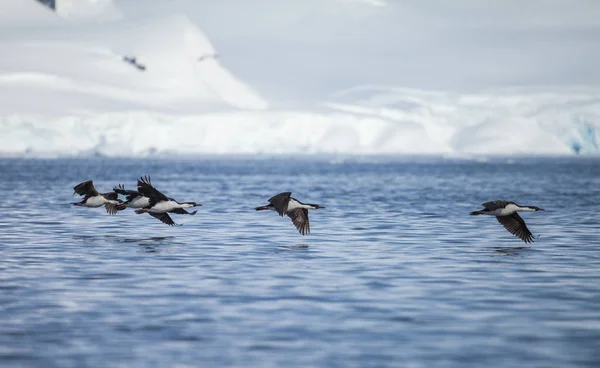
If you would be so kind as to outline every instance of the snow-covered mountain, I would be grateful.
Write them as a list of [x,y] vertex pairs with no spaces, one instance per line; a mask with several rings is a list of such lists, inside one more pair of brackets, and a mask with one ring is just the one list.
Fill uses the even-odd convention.
[[[496,15],[494,19],[465,21],[464,14],[447,5],[431,10],[416,2],[399,3],[380,0],[307,0],[303,2],[256,1],[251,3],[233,0],[219,2],[178,0],[137,2],[131,1],[57,1],[57,13],[32,0],[5,0],[0,3],[0,105],[0,155],[50,156],[101,154],[111,156],[136,156],[152,154],[295,153],[480,155],[495,154],[600,154],[600,79],[595,62],[600,60],[597,44],[591,42],[600,28],[589,19],[589,12],[600,8],[589,2],[573,10],[568,21],[551,13],[561,9],[555,4],[536,12],[529,4],[524,13],[539,15],[528,24],[521,12]],[[508,9],[493,1],[482,7],[465,0],[457,2],[466,10],[483,16],[496,9]],[[482,54],[483,41],[514,40],[515,45],[505,50],[493,44]],[[576,49],[568,41],[577,42],[578,54],[540,61],[540,55],[548,56]],[[585,72],[589,83],[580,83]],[[511,83],[499,83],[505,76]]]

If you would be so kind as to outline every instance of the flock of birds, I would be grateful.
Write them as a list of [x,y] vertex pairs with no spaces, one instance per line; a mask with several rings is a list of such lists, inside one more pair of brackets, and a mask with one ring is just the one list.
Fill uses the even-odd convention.
[[[74,194],[78,194],[85,197],[81,201],[72,204],[76,206],[89,207],[97,207],[104,206],[109,214],[113,215],[122,210],[129,208],[136,208],[135,213],[140,214],[147,213],[168,225],[175,226],[176,224],[169,215],[169,213],[189,215],[194,215],[197,211],[189,212],[185,209],[202,205],[195,202],[180,202],[168,197],[153,186],[149,177],[146,176],[138,180],[137,186],[138,190],[126,190],[122,184],[114,188],[112,192],[104,193],[100,193],[95,189],[92,179],[79,184],[74,187]],[[126,198],[125,202],[117,197],[123,194]]]
[[[168,197],[153,186],[150,177],[144,176],[137,180],[137,190],[126,190],[123,184],[114,187],[112,192],[104,193],[99,193],[95,188],[91,179],[74,186],[74,193],[84,197],[80,202],[71,203],[72,205],[92,208],[104,206],[109,214],[113,215],[127,208],[134,208],[137,214],[147,213],[168,225],[177,226],[169,214],[195,215],[197,211],[189,212],[185,209],[203,205],[195,202],[179,202],[172,198]],[[290,192],[284,192],[271,197],[268,205],[257,207],[256,211],[267,210],[274,210],[281,216],[287,215],[302,235],[310,234],[310,227],[308,215],[308,209],[325,208],[317,204],[305,204],[292,197]],[[125,196],[125,200],[118,199],[119,194]]]
[[[99,207],[104,206],[109,214],[113,215],[127,208],[134,208],[137,214],[147,213],[164,223],[171,226],[177,225],[168,214],[195,215],[197,211],[189,212],[185,209],[203,205],[195,202],[179,202],[172,198],[168,197],[153,186],[149,176],[144,176],[137,180],[137,190],[126,190],[123,184],[114,187],[112,192],[104,193],[99,193],[95,188],[91,179],[74,186],[74,193],[83,196],[81,202],[71,203],[76,206],[89,207]],[[471,212],[470,215],[488,215],[495,216],[498,222],[504,226],[506,230],[526,243],[532,243],[535,238],[517,212],[532,212],[541,211],[545,209],[534,206],[521,206],[514,202],[502,200],[496,200],[481,204],[485,209]],[[275,211],[281,216],[288,215],[301,235],[305,235],[310,233],[308,210],[326,208],[317,204],[303,203],[291,196],[291,192],[283,192],[268,199],[269,204],[257,207],[256,211],[269,210]],[[119,199],[119,195],[125,196],[125,200]]]

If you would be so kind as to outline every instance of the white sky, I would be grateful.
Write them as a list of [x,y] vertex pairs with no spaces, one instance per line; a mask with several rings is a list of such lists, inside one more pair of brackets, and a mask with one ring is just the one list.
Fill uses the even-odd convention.
[[[223,63],[260,90],[281,94],[280,84],[292,85],[301,93],[325,94],[330,91],[359,84],[384,84],[419,88],[468,90],[509,86],[600,84],[600,1],[588,0],[521,0],[380,1],[373,6],[367,0],[313,0],[291,1],[269,0],[233,0],[207,1],[174,0],[159,6],[160,12],[183,11],[206,32],[220,54]],[[130,14],[145,16],[159,10],[140,10],[137,2],[121,0],[119,4]]]

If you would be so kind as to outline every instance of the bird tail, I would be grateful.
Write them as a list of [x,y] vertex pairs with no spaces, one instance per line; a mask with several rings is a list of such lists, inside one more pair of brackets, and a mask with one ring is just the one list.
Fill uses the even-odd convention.
[[264,210],[268,210],[271,208],[268,206],[259,206],[261,207],[256,207],[255,210],[258,211]]
[[485,213],[485,211],[484,210],[480,210],[478,211],[474,211],[469,214],[471,215],[480,215]]

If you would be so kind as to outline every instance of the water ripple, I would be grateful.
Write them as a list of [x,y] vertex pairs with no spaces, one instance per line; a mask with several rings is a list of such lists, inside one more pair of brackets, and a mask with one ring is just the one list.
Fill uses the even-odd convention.
[[[0,160],[0,209],[4,215],[0,222],[0,358],[1,366],[120,367],[173,366],[332,366],[349,367],[382,366],[441,367],[488,366],[600,366],[600,248],[597,187],[600,169],[598,160],[531,159],[521,164],[431,161],[416,163],[389,160],[335,164],[322,160],[237,160],[110,160],[106,159],[56,160]],[[183,227],[171,228],[146,215],[125,211],[110,217],[103,210],[71,207],[73,184],[92,178],[102,192],[123,181],[132,188],[137,176],[151,173],[154,183],[174,198],[204,203],[195,216],[173,216]],[[467,216],[482,202],[500,197],[548,208],[547,212],[522,215],[537,239],[528,247],[504,230],[493,218]],[[311,236],[300,237],[288,218],[252,210],[272,195],[289,189],[300,199],[328,207],[311,213]]]

